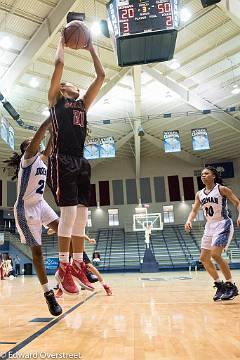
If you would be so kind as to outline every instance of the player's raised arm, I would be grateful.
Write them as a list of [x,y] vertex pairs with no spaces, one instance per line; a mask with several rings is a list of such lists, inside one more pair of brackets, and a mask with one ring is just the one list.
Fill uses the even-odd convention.
[[84,103],[86,111],[87,111],[97,96],[104,81],[105,77],[105,73],[100,60],[96,52],[90,39],[88,47],[86,48],[90,53],[92,57],[97,77],[96,78],[90,86],[87,91],[83,98]]
[[51,80],[50,87],[48,93],[48,97],[49,107],[50,107],[54,106],[56,102],[56,98],[59,91],[64,65],[64,46],[65,42],[63,32],[59,41],[59,42],[56,53],[55,60],[55,67]]
[[41,156],[43,161],[47,164],[48,163],[48,159],[51,153],[52,149],[52,134],[51,134],[48,140],[47,146],[46,147],[44,151],[43,151]]
[[31,158],[37,154],[39,150],[40,144],[47,130],[51,125],[51,117],[48,118],[48,119],[44,121],[36,132],[30,143],[27,148],[24,154],[24,158],[27,159]]

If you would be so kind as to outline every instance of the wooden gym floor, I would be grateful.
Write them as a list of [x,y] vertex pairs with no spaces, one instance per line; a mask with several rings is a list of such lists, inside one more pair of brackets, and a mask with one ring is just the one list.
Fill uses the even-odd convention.
[[[53,318],[48,312],[36,277],[19,277],[13,280],[0,281],[0,359],[16,358],[56,359],[107,360],[223,360],[240,359],[240,296],[233,301],[213,303],[212,298],[214,291],[211,281],[205,272],[169,272],[165,273],[145,274],[136,273],[105,275],[105,280],[111,285],[114,295],[110,297],[106,296],[101,286],[96,283],[96,292],[81,291],[79,297],[70,297],[66,295],[60,301],[64,311],[60,318]],[[240,271],[236,270],[233,274],[235,280],[239,281]],[[54,285],[54,278],[50,276],[50,282]]]

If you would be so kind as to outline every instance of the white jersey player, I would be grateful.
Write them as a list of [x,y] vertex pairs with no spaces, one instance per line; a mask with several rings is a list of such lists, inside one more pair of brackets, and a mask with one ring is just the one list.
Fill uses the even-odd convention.
[[[227,262],[222,257],[223,250],[227,248],[232,238],[234,230],[232,221],[229,215],[227,204],[227,198],[237,207],[239,214],[240,210],[240,202],[230,189],[219,184],[219,179],[217,170],[210,166],[204,168],[201,175],[201,179],[205,187],[202,191],[197,192],[194,205],[185,225],[185,231],[191,231],[192,227],[192,222],[196,216],[201,205],[207,221],[202,239],[200,260],[210,275],[214,280],[215,286],[217,289],[216,293],[213,298],[214,301],[221,300],[229,300],[238,295],[238,290],[236,286],[232,281],[231,273]],[[211,260],[211,257],[216,261],[226,280],[225,284],[220,280],[215,267]],[[240,217],[238,213],[237,224],[240,227]]]
[[45,188],[47,172],[46,157],[45,155],[39,153],[26,160],[24,155],[21,160],[18,176],[17,196],[17,200],[14,207],[14,213],[16,221],[16,225],[22,242],[30,246],[34,246],[41,245],[41,241],[42,225],[46,226],[58,219],[58,216],[47,203],[43,198],[44,188]]
[[232,238],[234,230],[233,225],[232,219],[228,215],[229,213],[227,203],[227,198],[220,191],[221,185],[216,184],[211,191],[207,193],[205,188],[198,192],[198,196],[207,222],[205,226],[204,234],[202,239],[201,248],[207,249],[211,249],[212,246],[224,247],[226,251]]
[[46,181],[47,169],[46,163],[51,147],[50,140],[46,149],[43,154],[39,154],[39,148],[46,131],[52,123],[50,117],[39,128],[32,139],[28,139],[23,142],[20,147],[21,152],[21,156],[16,153],[12,156],[10,160],[5,161],[8,165],[16,169],[16,177],[18,177],[18,187],[17,200],[14,207],[14,214],[17,228],[22,242],[27,244],[31,250],[33,258],[33,263],[44,293],[45,299],[48,305],[49,310],[52,315],[57,316],[61,314],[62,310],[55,298],[53,290],[49,288],[41,247],[41,241],[42,225],[47,225],[57,230],[58,220],[58,216],[43,199],[43,194]]

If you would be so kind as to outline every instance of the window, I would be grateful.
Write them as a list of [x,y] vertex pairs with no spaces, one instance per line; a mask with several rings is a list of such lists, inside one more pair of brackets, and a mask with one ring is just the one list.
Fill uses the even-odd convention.
[[88,210],[88,216],[87,227],[92,227],[92,217],[91,210]]
[[163,219],[164,223],[174,223],[174,216],[173,205],[169,205],[171,206],[163,206]]
[[108,212],[109,222],[109,226],[119,226],[119,220],[118,209],[109,209]]

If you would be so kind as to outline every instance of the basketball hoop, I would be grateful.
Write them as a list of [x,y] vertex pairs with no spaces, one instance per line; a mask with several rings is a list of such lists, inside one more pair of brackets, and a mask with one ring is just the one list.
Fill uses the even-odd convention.
[[163,229],[163,225],[161,217],[161,213],[154,213],[148,214],[147,212],[143,213],[137,213],[133,215],[133,230],[136,231],[145,231],[146,229],[146,227],[150,227],[151,231],[154,230],[161,230]]

